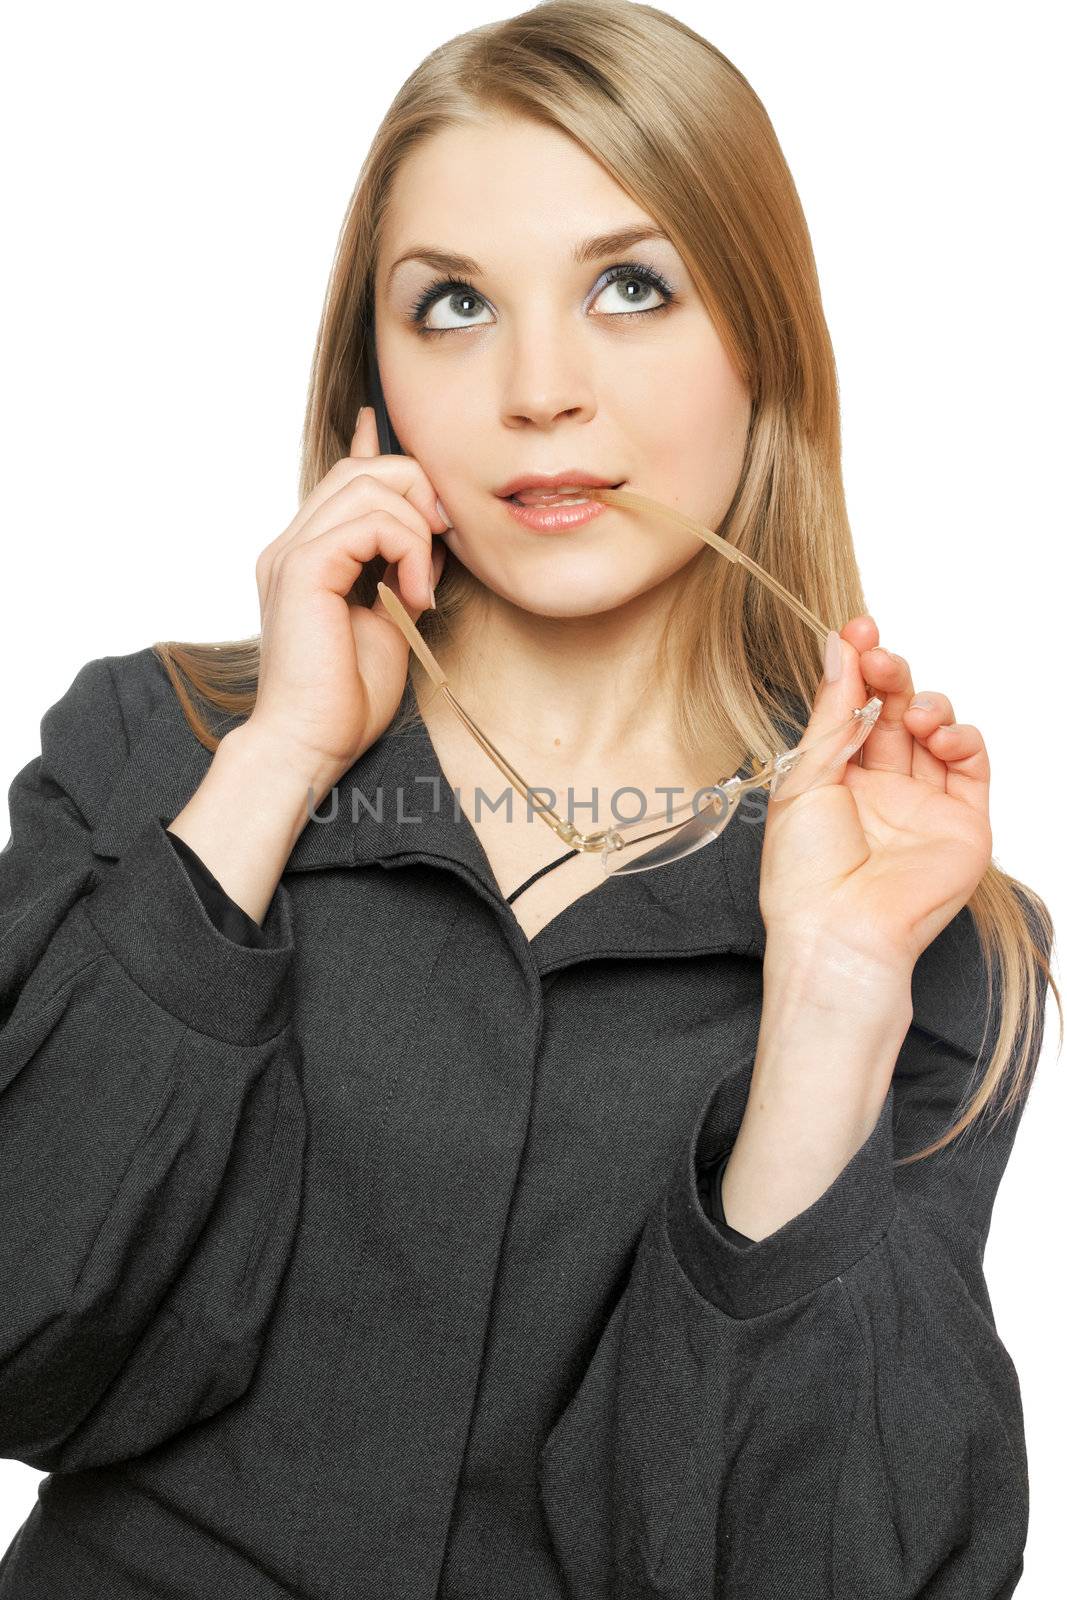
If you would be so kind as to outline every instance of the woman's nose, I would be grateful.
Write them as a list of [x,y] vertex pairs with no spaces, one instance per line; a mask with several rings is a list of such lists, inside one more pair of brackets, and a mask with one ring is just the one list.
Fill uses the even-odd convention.
[[596,411],[594,378],[587,354],[578,349],[572,328],[548,328],[542,323],[516,335],[503,355],[502,412],[506,423],[530,422],[542,427],[563,419],[588,420]]

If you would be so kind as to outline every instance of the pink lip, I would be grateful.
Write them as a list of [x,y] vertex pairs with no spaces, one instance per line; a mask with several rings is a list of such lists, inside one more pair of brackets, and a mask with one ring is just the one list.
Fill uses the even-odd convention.
[[549,533],[566,531],[587,523],[610,509],[604,502],[591,500],[581,504],[548,506],[528,505],[505,499],[504,503],[509,513],[525,526],[536,531]]
[[572,468],[553,474],[525,474],[512,479],[496,492],[502,499],[525,489],[559,489],[569,486],[597,486],[610,487],[617,481],[600,477],[577,468]]

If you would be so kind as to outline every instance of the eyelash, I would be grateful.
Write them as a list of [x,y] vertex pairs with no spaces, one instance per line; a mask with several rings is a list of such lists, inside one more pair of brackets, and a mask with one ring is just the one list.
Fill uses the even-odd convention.
[[[606,270],[603,283],[594,298],[611,283],[623,279],[635,279],[657,290],[663,297],[663,303],[657,306],[626,312],[608,314],[611,320],[628,320],[649,316],[669,309],[676,293],[659,273],[649,266],[638,263],[620,263]],[[444,294],[465,291],[485,304],[484,298],[467,282],[452,278],[439,278],[429,285],[410,306],[407,314],[409,321],[415,325],[421,337],[434,337],[462,331],[458,328],[429,328],[424,325],[429,310]]]

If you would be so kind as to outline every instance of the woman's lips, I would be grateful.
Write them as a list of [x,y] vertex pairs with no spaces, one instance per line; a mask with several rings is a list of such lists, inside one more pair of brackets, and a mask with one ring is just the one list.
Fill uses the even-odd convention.
[[506,496],[503,502],[511,515],[528,528],[542,532],[559,532],[583,525],[610,509],[603,501],[578,499],[575,495],[553,494],[549,496],[543,495],[535,501],[525,502]]
[[504,498],[509,510],[523,524],[538,531],[551,532],[583,525],[610,508],[601,501],[588,498],[582,485],[561,489],[528,489]]
[[518,503],[529,505],[534,504],[569,502],[577,498],[582,499],[589,498],[582,485],[569,488],[555,489],[534,488],[521,490],[512,495],[505,497]]

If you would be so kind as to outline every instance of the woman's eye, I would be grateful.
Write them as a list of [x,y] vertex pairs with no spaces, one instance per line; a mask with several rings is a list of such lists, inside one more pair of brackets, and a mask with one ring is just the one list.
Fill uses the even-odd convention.
[[[482,325],[475,320],[478,309],[487,310],[485,303],[470,286],[450,285],[444,293],[437,286],[426,293],[421,307],[416,307],[413,319],[422,324],[428,332],[449,332],[451,328]],[[431,323],[429,319],[431,312],[436,313],[439,307],[448,315],[455,316],[458,320],[446,323],[443,327],[440,322]]]
[[[487,325],[483,316],[489,309],[484,299],[469,284],[444,278],[429,285],[409,309],[409,318],[423,335],[443,334],[463,328]],[[636,318],[667,309],[674,297],[674,292],[662,277],[651,268],[637,264],[619,264],[609,269],[591,305],[605,301],[605,309],[594,314],[601,316],[630,316]]]
[[[608,281],[595,298],[605,301],[606,310],[598,314],[615,315],[633,312],[642,314],[655,310],[664,309],[672,297],[669,287],[659,276],[646,269],[623,268],[612,268]],[[650,300],[650,295],[660,296],[658,303]]]

